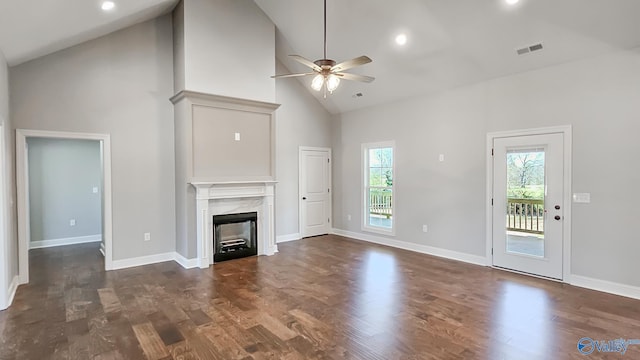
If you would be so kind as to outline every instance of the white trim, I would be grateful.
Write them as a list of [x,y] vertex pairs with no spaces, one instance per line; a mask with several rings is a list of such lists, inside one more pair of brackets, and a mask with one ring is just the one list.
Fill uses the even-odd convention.
[[282,243],[294,241],[301,240],[302,238],[300,233],[293,233],[295,234],[279,235],[276,238],[276,243]]
[[[303,215],[303,202],[302,198],[306,195],[301,193],[301,184],[303,180],[302,167],[303,156],[302,155],[304,151],[311,151],[326,152],[329,160],[327,185],[329,188],[329,193],[327,210],[327,215],[329,219],[328,225],[328,231],[331,231],[333,224],[332,214],[333,208],[332,197],[333,199],[332,172],[333,161],[331,148],[321,147],[299,146],[298,153],[298,189],[299,193],[298,200],[298,225],[299,235],[301,239],[305,231],[304,232]],[[276,243],[281,241],[276,240]]]
[[198,268],[198,260],[197,258],[189,259],[186,258],[177,252],[174,252],[174,261],[186,269]]
[[529,129],[494,132],[487,133],[486,142],[486,229],[485,237],[486,239],[486,266],[493,266],[492,246],[493,228],[493,208],[491,204],[493,188],[493,158],[492,153],[494,138],[538,135],[558,133],[563,133],[564,152],[563,195],[564,218],[563,235],[563,281],[568,282],[571,278],[571,241],[572,243],[571,220],[572,200],[571,196],[572,190],[571,186],[572,182],[572,125],[557,126]]
[[444,258],[482,266],[486,266],[486,261],[485,257],[466,253],[459,252],[441,248],[434,247],[402,241],[394,239],[385,238],[372,235],[364,234],[338,229],[332,229],[332,234],[348,237],[354,239],[392,247]]
[[618,283],[572,274],[570,284],[575,286],[608,293],[636,299],[640,299],[640,287],[637,287],[624,284]]
[[20,129],[16,129],[16,171],[17,205],[19,268],[20,284],[29,283],[29,264],[28,253],[30,240],[29,229],[29,211],[27,177],[27,166],[28,156],[26,151],[27,147],[26,138],[31,137],[65,139],[76,139],[100,141],[102,146],[103,202],[103,221],[104,225],[103,232],[105,247],[105,270],[114,270],[112,254],[112,200],[111,167],[111,147],[110,134],[83,133],[48,131]]
[[0,310],[6,309],[11,304],[8,300],[9,296],[8,290],[10,286],[7,282],[10,270],[9,265],[8,244],[10,236],[7,224],[9,224],[7,216],[10,209],[8,198],[10,193],[7,188],[5,179],[7,164],[12,163],[6,158],[5,119],[0,114]]
[[[14,276],[8,289],[8,295],[5,309],[9,307],[12,303],[16,294],[18,286],[20,285],[19,280],[19,276],[17,275],[15,276]],[[2,310],[1,307],[0,310]]]
[[175,252],[169,252],[165,253],[145,256],[125,259],[119,260],[113,260],[113,270],[123,269],[133,267],[153,264],[162,262],[171,261],[175,261]]
[[396,187],[396,149],[395,140],[387,141],[365,143],[361,144],[361,190],[360,188],[362,210],[360,215],[361,221],[360,223],[362,231],[375,233],[388,236],[396,236],[396,210],[396,201],[392,201],[392,227],[388,230],[383,227],[368,225],[368,208],[369,194],[364,194],[368,187],[369,171],[369,167],[368,150],[372,148],[386,148],[391,147],[393,152],[392,167],[393,183],[391,187],[393,196],[396,197],[395,191]]
[[66,238],[52,239],[48,240],[32,241],[30,243],[30,249],[44,248],[77,244],[97,242],[102,242],[102,234],[96,234],[94,235]]
[[19,276],[17,275],[13,277],[13,278],[7,289],[6,297],[2,298],[0,298],[0,311],[3,310],[7,309],[12,303],[19,285]]

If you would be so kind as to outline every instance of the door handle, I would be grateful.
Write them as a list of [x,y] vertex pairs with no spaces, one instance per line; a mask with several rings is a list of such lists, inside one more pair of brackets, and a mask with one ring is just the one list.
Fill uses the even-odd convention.
[[555,217],[554,215],[554,219],[559,221],[560,219],[561,221],[561,216],[560,215],[556,215]]
[[306,200],[307,198],[306,197],[302,197],[302,200]]

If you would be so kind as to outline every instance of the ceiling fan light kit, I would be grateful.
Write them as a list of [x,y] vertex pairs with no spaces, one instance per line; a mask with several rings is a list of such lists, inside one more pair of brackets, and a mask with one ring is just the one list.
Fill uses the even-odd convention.
[[368,76],[354,74],[343,72],[346,70],[372,62],[370,58],[364,55],[338,64],[333,60],[327,58],[326,20],[326,0],[324,0],[324,58],[313,62],[299,55],[288,55],[293,59],[313,70],[313,72],[275,75],[271,78],[277,78],[298,77],[311,75],[315,75],[311,83],[311,88],[316,91],[321,91],[324,87],[325,91],[324,96],[326,99],[326,92],[333,93],[339,86],[341,79],[371,83],[375,78]]

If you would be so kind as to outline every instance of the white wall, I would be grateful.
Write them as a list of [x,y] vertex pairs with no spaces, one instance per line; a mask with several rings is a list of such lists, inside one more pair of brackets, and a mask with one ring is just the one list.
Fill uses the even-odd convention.
[[[26,63],[11,69],[11,111],[14,128],[110,134],[112,155],[113,256],[115,260],[175,251],[175,223],[173,109],[169,99],[173,94],[172,34],[171,17],[167,15]],[[144,232],[151,232],[151,241],[143,242]]]
[[[334,152],[334,227],[360,233],[360,143],[387,140],[396,140],[396,186],[397,240],[433,246],[484,257],[485,235],[485,139],[488,132],[571,124],[573,128],[573,177],[572,192],[591,192],[591,204],[573,204],[572,274],[640,287],[638,256],[640,247],[635,226],[640,193],[636,189],[640,179],[640,171],[636,165],[640,147],[637,137],[640,127],[640,49],[556,66],[460,88],[433,96],[424,96],[336,116],[333,130]],[[421,224],[429,224],[429,233],[421,233]],[[438,162],[438,154],[445,154],[445,162]],[[351,214],[353,221],[347,221],[347,214]]]
[[[38,242],[101,235],[102,231],[101,201],[102,187],[101,183],[102,171],[99,141],[38,138],[27,138],[28,152],[30,228],[30,240]],[[75,220],[75,225],[70,225],[70,219]],[[93,192],[94,186],[98,192]]]
[[[184,56],[184,86],[188,90],[211,94],[269,102],[275,102],[275,81],[269,77],[274,74],[275,64],[275,26],[271,21],[252,0],[184,0],[183,32],[176,32],[184,35],[182,52]],[[184,90],[180,86],[182,74],[178,78],[176,91]]]
[[[283,236],[298,234],[298,152],[300,146],[331,147],[331,116],[313,96],[295,79],[281,79],[276,82],[276,102],[282,104],[276,112],[276,171],[278,183],[276,187],[276,235]],[[290,72],[278,60],[277,65],[277,73],[285,73]]]

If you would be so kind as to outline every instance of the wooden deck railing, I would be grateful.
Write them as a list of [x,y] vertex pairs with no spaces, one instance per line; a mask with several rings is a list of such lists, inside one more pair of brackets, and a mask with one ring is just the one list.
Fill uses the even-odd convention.
[[544,200],[540,199],[521,199],[509,198],[507,202],[507,230],[529,233],[536,234],[544,234]]
[[384,191],[372,191],[370,194],[370,211],[369,209],[370,214],[381,215],[385,216],[388,220],[392,215],[392,193]]

